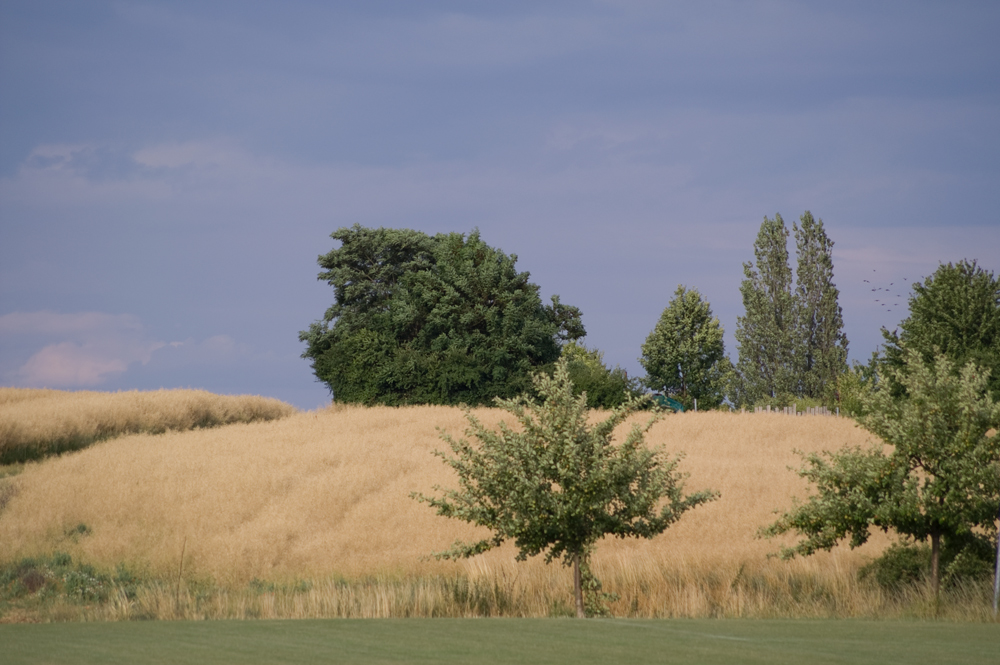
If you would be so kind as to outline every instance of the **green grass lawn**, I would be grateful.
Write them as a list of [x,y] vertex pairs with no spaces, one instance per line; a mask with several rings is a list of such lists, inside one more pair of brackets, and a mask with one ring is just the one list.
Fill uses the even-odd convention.
[[18,663],[433,663],[698,663],[764,663],[768,664],[837,663],[891,665],[1000,663],[1000,624],[834,620],[719,620],[405,619],[401,620],[318,620],[29,624],[0,626],[0,662],[11,665]]

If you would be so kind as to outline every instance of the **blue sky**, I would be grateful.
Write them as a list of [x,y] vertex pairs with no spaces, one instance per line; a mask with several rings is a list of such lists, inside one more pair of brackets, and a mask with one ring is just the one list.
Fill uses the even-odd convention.
[[865,359],[906,312],[877,303],[864,278],[905,297],[909,283],[933,272],[940,263],[971,258],[1000,272],[1000,8],[996,2],[270,2],[0,2],[0,385],[109,390],[185,387],[276,396],[308,409],[329,397],[312,375],[296,336],[332,302],[332,290],[317,280],[316,256],[333,248],[330,232],[349,225],[404,227],[430,232],[480,230],[486,242],[516,256],[544,292],[583,309],[588,345],[605,350],[606,360],[639,374],[640,347],[679,283],[701,291],[726,329],[727,350],[732,356],[742,270],[763,217],[781,213],[789,226],[807,209],[823,220],[834,247],[835,274],[853,359]]

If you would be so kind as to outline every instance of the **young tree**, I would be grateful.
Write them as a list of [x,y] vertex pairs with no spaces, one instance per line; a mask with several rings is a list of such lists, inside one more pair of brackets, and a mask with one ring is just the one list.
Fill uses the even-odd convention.
[[915,282],[909,304],[910,314],[900,325],[900,333],[883,330],[885,341],[885,362],[898,369],[903,367],[904,348],[918,351],[927,362],[937,353],[945,353],[958,368],[972,362],[992,373],[988,386],[995,400],[1000,401],[1000,283],[992,273],[981,268],[976,263],[963,260],[956,264],[942,265],[922,283]]
[[763,532],[771,536],[793,531],[805,537],[795,547],[783,549],[784,556],[807,555],[821,549],[827,550],[847,538],[852,548],[865,544],[873,527],[921,541],[931,540],[931,575],[935,596],[940,585],[940,554],[942,541],[957,541],[996,536],[995,516],[1000,498],[1000,437],[989,431],[1000,424],[1000,408],[984,390],[988,373],[970,363],[957,372],[945,355],[938,355],[932,364],[926,363],[917,351],[906,350],[903,368],[887,370],[905,387],[906,395],[896,399],[886,387],[867,393],[865,413],[858,422],[892,448],[886,451],[880,443],[867,450],[854,448],[808,455],[799,475],[815,484],[817,493],[784,514]]
[[497,396],[512,397],[530,385],[530,372],[557,360],[562,342],[585,334],[578,309],[553,298],[551,306],[542,305],[536,285],[528,281],[529,273],[515,270],[516,257],[486,245],[475,231],[467,237],[456,233],[432,236],[406,229],[368,229],[356,225],[331,234],[342,245],[318,259],[325,271],[318,276],[334,287],[335,302],[321,319],[299,334],[308,347],[302,356],[311,360],[316,377],[327,384],[337,401],[388,404],[454,403],[483,404]]
[[751,404],[761,399],[776,398],[792,394],[795,388],[795,341],[796,325],[794,303],[792,295],[792,273],[789,267],[787,245],[788,231],[780,215],[776,214],[774,220],[764,219],[754,245],[756,270],[753,263],[744,263],[745,278],[740,287],[746,315],[737,318],[736,337],[739,355],[737,366],[742,386],[742,400]]
[[713,408],[722,402],[724,389],[722,363],[725,358],[723,335],[724,331],[717,318],[713,316],[709,303],[703,300],[696,289],[689,290],[680,284],[672,299],[642,346],[642,356],[639,360],[648,375],[645,382],[650,389],[667,394],[681,402],[686,409],[692,407],[695,399],[704,408]]
[[797,394],[813,398],[822,398],[829,387],[835,386],[838,378],[847,370],[847,356],[848,340],[843,331],[842,311],[838,303],[839,292],[833,282],[832,242],[827,236],[821,219],[814,219],[807,210],[800,218],[801,226],[793,225],[797,251],[797,264],[795,298],[798,387]]
[[519,432],[502,422],[497,432],[486,428],[468,412],[469,428],[465,434],[478,440],[478,445],[443,434],[455,457],[437,452],[458,474],[460,489],[444,490],[440,499],[415,493],[414,498],[430,504],[439,514],[488,528],[493,536],[475,543],[456,542],[449,550],[436,554],[441,558],[471,557],[513,539],[518,549],[518,561],[543,553],[547,563],[557,559],[574,568],[574,593],[577,617],[585,616],[581,573],[596,542],[604,535],[650,538],[662,532],[686,511],[715,497],[714,492],[702,491],[684,497],[682,475],[676,470],[680,457],[668,458],[660,451],[644,447],[644,435],[658,418],[653,417],[642,427],[635,425],[620,446],[612,443],[614,429],[641,405],[641,400],[630,399],[602,422],[589,427],[585,396],[574,396],[565,358],[558,361],[551,377],[540,371],[533,376],[534,385],[542,400],[540,404],[524,395],[517,399],[497,400],[497,405],[513,414],[520,425]]

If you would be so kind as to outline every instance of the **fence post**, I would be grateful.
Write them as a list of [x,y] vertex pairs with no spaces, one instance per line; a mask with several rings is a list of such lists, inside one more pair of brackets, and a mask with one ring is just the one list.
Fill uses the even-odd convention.
[[[998,608],[998,600],[1000,600],[1000,535],[998,535],[997,557],[995,571],[995,573],[993,607],[994,618],[997,618]],[[1000,518],[1000,512],[998,512],[998,518]]]

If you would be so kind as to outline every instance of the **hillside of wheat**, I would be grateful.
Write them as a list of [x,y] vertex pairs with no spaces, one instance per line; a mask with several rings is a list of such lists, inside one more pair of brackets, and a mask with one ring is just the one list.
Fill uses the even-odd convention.
[[155,433],[211,427],[240,422],[245,423],[282,418],[296,412],[294,407],[276,399],[250,395],[220,395],[201,390],[182,389],[147,391],[101,392],[93,391],[67,391],[0,387],[0,464],[23,461],[85,447],[96,441],[126,434]]
[[[133,435],[102,442],[82,451],[30,465],[9,482],[13,485],[0,515],[0,559],[7,560],[59,550],[95,564],[111,566],[121,562],[158,574],[171,575],[182,565],[186,576],[205,576],[238,584],[254,579],[463,573],[496,566],[526,572],[542,563],[512,566],[514,551],[507,547],[466,562],[439,562],[426,557],[457,540],[477,537],[473,527],[436,516],[430,508],[411,499],[410,494],[454,485],[454,475],[432,451],[445,447],[436,428],[461,435],[466,425],[462,411],[447,407],[370,408],[333,407],[269,422],[229,425],[215,429]],[[722,498],[689,513],[664,534],[650,541],[602,540],[595,556],[595,569],[658,567],[732,570],[743,565],[762,565],[779,544],[756,538],[757,530],[808,490],[788,467],[800,464],[793,450],[814,451],[867,443],[868,435],[847,418],[714,413],[671,414],[653,427],[647,438],[649,444],[687,453],[680,468],[689,474],[687,489],[715,488]],[[885,540],[879,539],[857,552],[844,548],[787,566],[855,569],[864,558],[882,549]],[[496,423],[510,414],[482,408],[474,413],[487,424]]]

